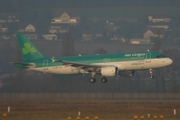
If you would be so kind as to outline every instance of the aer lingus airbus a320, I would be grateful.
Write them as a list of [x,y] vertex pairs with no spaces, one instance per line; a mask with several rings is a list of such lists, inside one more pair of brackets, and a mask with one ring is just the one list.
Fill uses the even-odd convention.
[[20,48],[22,54],[23,60],[22,62],[14,63],[16,67],[25,69],[47,73],[58,74],[90,74],[93,76],[89,79],[90,83],[94,83],[96,82],[95,75],[101,75],[102,77],[101,81],[102,83],[106,83],[107,82],[107,78],[106,77],[110,76],[114,76],[118,75],[123,76],[133,76],[135,71],[138,70],[149,70],[150,74],[150,78],[153,79],[154,77],[152,71],[152,69],[158,68],[165,67],[171,64],[172,64],[172,60],[164,55],[164,54],[157,52],[148,51],[146,52],[129,52],[114,54],[89,55],[87,56],[75,56],[65,57],[53,58],[49,58],[45,56],[31,43],[25,35],[19,34],[18,33],[17,37]]

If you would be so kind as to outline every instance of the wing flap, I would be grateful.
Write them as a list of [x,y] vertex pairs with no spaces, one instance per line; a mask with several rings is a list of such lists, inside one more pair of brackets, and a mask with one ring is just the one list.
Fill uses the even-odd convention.
[[87,67],[100,67],[100,65],[96,64],[86,64],[75,62],[65,61],[63,60],[59,60],[54,62],[62,62],[63,64],[64,65],[76,67],[82,66]]

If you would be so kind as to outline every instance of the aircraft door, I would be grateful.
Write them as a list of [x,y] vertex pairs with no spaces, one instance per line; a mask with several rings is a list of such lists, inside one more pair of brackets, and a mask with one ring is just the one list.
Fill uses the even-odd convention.
[[44,60],[43,63],[43,68],[44,70],[48,70],[48,60]]
[[146,63],[150,63],[151,61],[151,53],[146,53]]

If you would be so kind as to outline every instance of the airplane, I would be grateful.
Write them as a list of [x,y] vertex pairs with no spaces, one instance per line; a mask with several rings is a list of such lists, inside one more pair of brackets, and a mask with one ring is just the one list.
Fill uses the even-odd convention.
[[168,66],[172,64],[172,59],[167,57],[163,54],[159,52],[152,51],[138,52],[128,52],[112,54],[102,54],[81,56],[73,56],[63,57],[53,58],[55,57],[50,58],[43,55],[31,42],[24,34],[16,34],[18,41],[23,60],[22,62],[13,63],[16,67],[33,71],[36,71],[45,73],[58,74],[80,74],[84,75],[87,74],[91,74],[91,78],[89,80],[90,83],[95,83],[96,81],[95,75],[101,75],[102,77],[101,81],[102,83],[106,83],[108,81],[106,77],[111,77],[119,75],[122,76],[129,77],[133,76],[136,70],[149,70],[150,76],[151,79],[155,78],[154,77],[152,69],[160,68]]

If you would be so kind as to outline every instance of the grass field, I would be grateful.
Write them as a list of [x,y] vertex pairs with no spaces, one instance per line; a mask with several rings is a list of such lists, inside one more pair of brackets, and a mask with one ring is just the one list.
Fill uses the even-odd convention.
[[[122,101],[114,100],[85,100],[87,101],[81,100],[64,100],[38,99],[34,99],[30,100],[24,99],[12,99],[14,100],[6,99],[2,99],[4,100],[0,100],[0,120],[66,120],[68,116],[72,116],[73,120],[77,117],[79,110],[81,113],[81,120],[85,120],[85,117],[88,116],[93,120],[94,116],[98,116],[100,120],[133,120],[133,116],[135,115],[139,116],[144,115],[147,120],[147,115],[150,114],[151,116],[156,115],[159,117],[161,115],[165,116],[164,120],[180,120],[180,115],[178,114],[178,110],[180,107],[180,101],[164,101],[160,100],[156,101],[147,100],[143,101],[137,100],[120,100]],[[177,115],[173,115],[173,109],[176,108],[177,110]],[[7,111],[7,107],[10,106],[10,111],[8,114]],[[3,117],[3,113],[7,112],[7,117]]]

